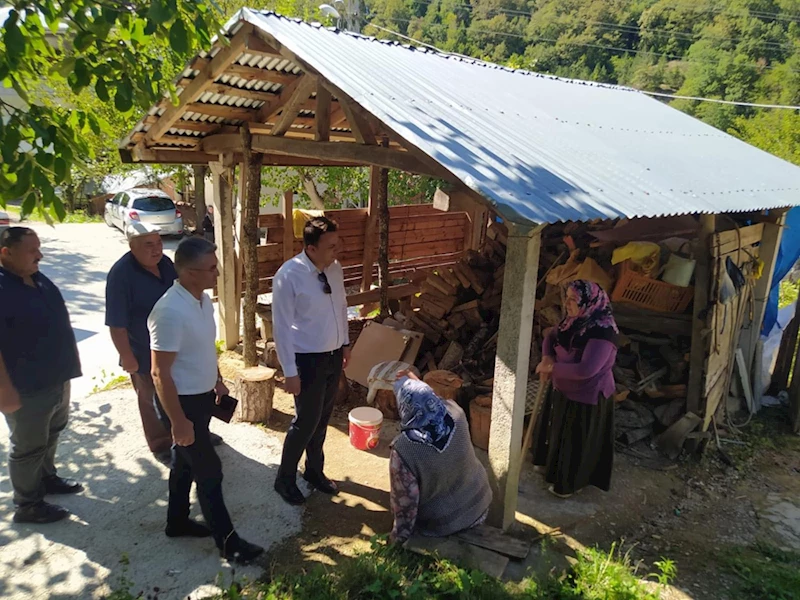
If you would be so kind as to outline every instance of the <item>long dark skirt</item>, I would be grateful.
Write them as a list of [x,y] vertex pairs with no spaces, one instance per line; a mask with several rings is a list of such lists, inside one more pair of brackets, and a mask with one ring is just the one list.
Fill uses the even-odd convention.
[[546,481],[554,485],[554,491],[559,494],[571,494],[588,485],[593,485],[605,491],[610,489],[614,450],[614,404],[612,399],[601,397],[595,406],[572,401],[556,390],[552,390],[537,424],[535,433],[534,464],[544,466]]

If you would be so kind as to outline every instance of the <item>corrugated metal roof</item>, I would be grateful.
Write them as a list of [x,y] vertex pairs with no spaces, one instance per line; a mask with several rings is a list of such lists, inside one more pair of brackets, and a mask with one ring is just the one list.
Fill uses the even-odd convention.
[[[492,202],[506,219],[520,223],[745,211],[800,205],[800,169],[634,90],[531,73],[326,28],[266,12],[243,9],[227,26],[232,31],[240,18],[271,35],[297,56],[396,132]],[[295,65],[278,63],[283,68]]]

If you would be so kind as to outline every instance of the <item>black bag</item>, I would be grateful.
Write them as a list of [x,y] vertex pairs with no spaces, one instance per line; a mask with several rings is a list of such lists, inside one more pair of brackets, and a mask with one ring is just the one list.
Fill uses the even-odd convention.
[[212,416],[217,418],[227,423],[230,423],[238,404],[238,400],[228,395],[224,395],[220,399],[219,403],[215,405],[212,411]]

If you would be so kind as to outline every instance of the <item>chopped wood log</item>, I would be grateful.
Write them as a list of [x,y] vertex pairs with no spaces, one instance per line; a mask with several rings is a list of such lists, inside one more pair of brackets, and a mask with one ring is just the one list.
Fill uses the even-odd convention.
[[457,292],[456,287],[452,286],[446,282],[443,278],[436,274],[432,274],[428,276],[426,281],[431,285],[437,289],[443,294],[447,296],[454,296]]
[[461,270],[457,268],[457,265],[454,265],[452,269],[453,274],[457,279],[462,287],[468,290],[471,286],[470,281],[466,277]]
[[443,319],[447,313],[445,309],[439,305],[431,301],[423,301],[421,305],[420,310],[430,316],[436,319]]
[[264,351],[264,363],[268,368],[277,369],[281,369],[281,367],[278,356],[275,342],[270,341],[266,343]]
[[260,366],[243,369],[238,373],[234,383],[235,397],[239,400],[234,417],[234,420],[253,423],[267,423],[272,413],[275,384],[275,369]]
[[479,306],[479,300],[474,300],[454,307],[452,310],[453,313],[458,313],[468,311],[473,309],[477,309]]
[[414,315],[410,317],[413,329],[423,333],[427,339],[434,344],[438,344],[441,339],[441,334],[428,325],[417,316],[416,312]]
[[487,311],[494,311],[500,308],[502,304],[502,296],[496,295],[492,297],[481,301],[480,306],[482,310]]
[[432,303],[443,308],[448,313],[453,309],[456,304],[457,300],[455,297],[445,297],[437,295],[427,294],[421,294],[420,299],[424,302]]
[[495,271],[494,276],[495,282],[503,280],[504,276],[505,267],[505,263],[502,265]]
[[457,341],[451,341],[446,350],[442,358],[439,362],[439,368],[442,370],[452,370],[460,363],[462,358],[464,355],[464,349]]
[[488,324],[482,324],[479,329],[467,346],[464,352],[464,356],[471,359],[483,346],[486,340],[489,336],[489,328]]
[[466,325],[466,319],[463,314],[459,313],[455,313],[450,315],[447,319],[448,323],[456,330],[460,329]]
[[449,268],[445,268],[438,270],[436,274],[440,277],[457,291],[457,290],[460,285],[460,281],[453,273]]
[[429,385],[440,399],[455,400],[463,383],[463,380],[455,374],[449,371],[441,370],[432,371],[428,373],[423,377],[423,381]]
[[479,294],[484,294],[485,289],[472,269],[469,265],[459,261],[455,266],[469,282],[471,287]]
[[463,312],[465,317],[470,328],[476,331],[484,322],[477,308],[471,308]]
[[433,285],[426,279],[425,281],[420,284],[420,292],[426,294],[437,297],[443,299],[450,297],[452,297],[445,294],[438,288]]

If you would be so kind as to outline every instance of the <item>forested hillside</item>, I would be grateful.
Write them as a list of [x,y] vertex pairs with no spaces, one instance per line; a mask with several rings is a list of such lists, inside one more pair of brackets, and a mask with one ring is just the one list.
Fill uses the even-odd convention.
[[[369,26],[369,22],[446,50],[526,69],[570,77],[629,85],[644,90],[749,103],[800,105],[800,0],[370,0],[363,30],[367,34],[392,38],[387,32]],[[790,161],[800,164],[800,114],[795,110],[767,109],[674,99],[672,105]]]

